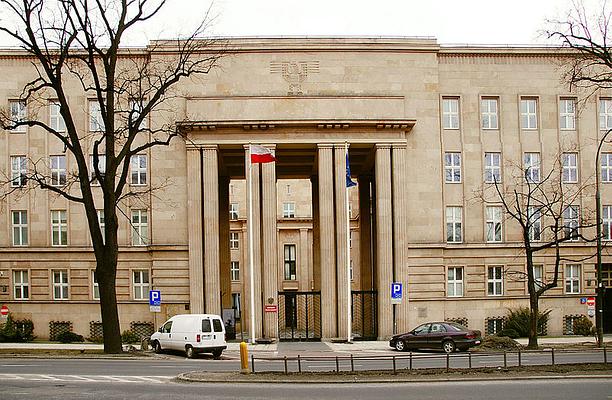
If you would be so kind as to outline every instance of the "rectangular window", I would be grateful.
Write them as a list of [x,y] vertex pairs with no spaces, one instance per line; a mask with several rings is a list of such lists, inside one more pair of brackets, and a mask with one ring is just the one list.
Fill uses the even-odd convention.
[[532,183],[538,183],[540,180],[540,153],[524,153],[524,168],[526,181]]
[[49,124],[50,128],[58,132],[66,132],[66,127],[65,122],[60,112],[60,107],[59,103],[53,102],[49,102],[49,113],[50,119]]
[[95,270],[93,271],[92,272],[92,297],[94,300],[98,300],[100,299],[99,286]]
[[64,210],[55,210],[51,212],[51,224],[52,242],[52,246],[67,246],[67,212]]
[[291,202],[287,202],[283,203],[283,218],[295,218],[295,203]]
[[13,272],[14,300],[27,300],[29,297],[29,287],[28,270],[18,270]]
[[102,115],[101,111],[100,104],[97,100],[89,100],[89,118],[90,116],[89,124],[89,128],[90,132],[99,132],[105,130],[105,124]]
[[453,153],[447,152],[444,157],[445,163],[445,183],[461,183],[461,153]]
[[349,265],[349,271],[350,279],[352,282],[354,278],[353,275],[353,260],[350,260]]
[[491,129],[495,130],[499,128],[498,121],[498,98],[481,98],[481,125],[483,129]]
[[238,203],[231,203],[230,206],[230,219],[232,220],[236,220],[239,218]]
[[234,315],[236,320],[240,320],[241,308],[240,293],[232,293],[232,307],[234,310]]
[[491,266],[487,268],[487,294],[491,296],[499,296],[503,295],[503,266]]
[[486,334],[489,335],[494,335],[502,331],[503,329],[504,323],[504,319],[502,318],[487,318],[486,321]]
[[239,281],[240,279],[240,271],[239,262],[237,261],[231,261],[230,265],[231,279],[233,281]]
[[134,300],[147,300],[149,296],[149,270],[133,270],[133,288]]
[[612,182],[612,153],[601,153],[600,157],[601,175],[601,181],[607,183]]
[[284,269],[285,273],[284,278],[286,280],[296,280],[296,246],[292,244],[284,244]]
[[537,289],[538,289],[544,286],[544,269],[543,265],[533,265],[533,269],[534,281],[536,288]]
[[51,156],[50,158],[51,186],[62,186],[66,184],[66,157],[63,155],[59,155],[57,156]]
[[239,233],[237,232],[230,232],[230,249],[239,249]]
[[27,160],[26,156],[11,156],[11,187],[24,187],[27,182]]
[[605,131],[612,128],[612,99],[600,99],[599,104],[600,130]]
[[131,185],[146,185],[147,181],[147,155],[143,154],[131,156]]
[[520,101],[521,129],[537,129],[537,100],[533,98],[522,98]]
[[[103,154],[99,154],[98,159],[97,166],[102,179],[104,178],[106,167],[106,156]],[[90,166],[91,184],[100,184],[97,179],[95,166],[94,155],[90,155]]]
[[559,102],[559,126],[561,130],[575,130],[575,115],[576,117],[575,108],[575,100],[571,98],[562,98]]
[[578,182],[578,174],[577,153],[562,153],[562,165],[563,169],[562,174],[562,183],[574,183]]
[[141,246],[148,245],[148,214],[147,210],[132,210],[131,220],[132,228],[132,245],[137,246]]
[[541,239],[542,228],[541,223],[541,212],[539,207],[530,206],[527,211],[527,216],[529,239],[532,241],[540,241]]
[[[10,123],[14,124],[25,121],[27,117],[27,112],[26,103],[23,101],[13,100],[9,101],[10,113]],[[26,125],[21,125],[10,131],[13,133],[25,133],[27,128]]]
[[105,240],[105,219],[104,210],[97,210],[97,213],[99,228],[101,232],[103,243]]
[[490,206],[486,208],[486,238],[487,242],[502,242],[502,207],[498,206]]
[[458,243],[462,242],[462,207],[456,207],[452,206],[450,207],[446,207],[446,224],[447,242],[452,243]]
[[[131,109],[130,121],[134,121],[139,118],[141,113],[144,107],[144,99],[130,99],[130,111]],[[148,129],[148,124],[147,117],[145,116],[137,129]],[[132,125],[134,124],[129,124]]]
[[602,212],[603,232],[603,240],[612,240],[612,206],[608,205],[602,207]]
[[443,112],[443,129],[459,129],[459,98],[442,98]]
[[501,153],[495,152],[491,153],[485,153],[485,157],[484,174],[485,183],[501,183]]
[[447,273],[447,293],[448,297],[463,297],[463,267],[449,267]]
[[565,236],[569,238],[570,241],[575,241],[579,240],[579,206],[573,206],[569,205],[563,212],[563,221]]
[[68,300],[68,290],[69,288],[67,271],[63,270],[64,271],[53,271],[53,296],[54,300]]
[[580,278],[581,270],[580,265],[565,265],[565,292],[569,294],[575,294],[580,293]]
[[12,222],[13,242],[13,246],[28,246],[28,226],[27,211],[12,211]]

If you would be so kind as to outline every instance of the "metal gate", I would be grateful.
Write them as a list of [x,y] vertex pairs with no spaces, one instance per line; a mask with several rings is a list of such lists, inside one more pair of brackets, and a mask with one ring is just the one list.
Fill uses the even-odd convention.
[[353,340],[377,340],[377,291],[352,291],[352,322]]
[[278,293],[278,310],[279,340],[285,340],[302,341],[315,340],[317,341],[321,339],[321,308],[320,291],[312,292],[285,291]]

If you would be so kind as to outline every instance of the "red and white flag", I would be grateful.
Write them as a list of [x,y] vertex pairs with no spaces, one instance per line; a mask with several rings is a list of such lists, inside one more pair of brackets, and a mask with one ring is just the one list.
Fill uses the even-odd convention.
[[271,150],[265,147],[257,145],[250,145],[250,151],[251,163],[265,163],[272,162],[276,161],[275,157]]

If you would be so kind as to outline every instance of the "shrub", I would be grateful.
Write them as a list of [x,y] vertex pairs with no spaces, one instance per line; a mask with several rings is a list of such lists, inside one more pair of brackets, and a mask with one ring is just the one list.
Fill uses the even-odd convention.
[[583,315],[579,318],[573,322],[573,333],[576,335],[589,336],[594,335],[595,331],[593,324],[588,317]]
[[101,344],[105,342],[104,341],[103,336],[93,336],[93,337],[86,338],[89,342]]
[[123,343],[127,344],[138,343],[140,342],[140,338],[137,334],[130,330],[126,330],[121,334],[122,342]]
[[523,347],[517,342],[510,337],[490,335],[492,336],[486,336],[482,341],[480,345],[474,348],[476,350],[486,350],[507,351],[511,351],[520,349]]
[[84,340],[83,336],[70,331],[66,331],[61,333],[56,336],[56,340],[62,343],[84,342]]
[[35,337],[33,334],[34,326],[32,320],[27,320],[15,321],[10,313],[6,321],[0,328],[0,342],[23,342],[32,341]]
[[[520,337],[529,337],[530,317],[530,309],[527,307],[520,307],[514,310],[510,309],[508,311],[508,315],[503,329],[500,333],[500,336],[506,336],[515,338]],[[545,330],[551,310],[547,310],[538,313],[538,334],[541,334]]]

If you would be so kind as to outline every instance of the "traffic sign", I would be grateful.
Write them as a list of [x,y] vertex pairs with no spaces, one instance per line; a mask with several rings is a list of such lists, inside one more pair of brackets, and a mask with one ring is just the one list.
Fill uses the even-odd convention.
[[586,303],[589,308],[594,308],[595,306],[595,298],[593,297],[589,297]]
[[581,299],[580,297],[580,304],[586,304],[587,300],[587,298],[586,297],[582,297]]
[[150,311],[153,312],[161,312],[161,292],[158,290],[150,290],[149,293],[149,299]]
[[264,311],[267,312],[272,313],[276,313],[278,310],[277,305],[265,305],[264,307]]
[[8,315],[9,311],[8,307],[6,305],[2,305],[2,307],[0,309],[0,314],[3,316],[1,317],[6,317]]
[[394,282],[392,283],[391,284],[391,303],[394,304],[401,304],[403,295],[403,287],[402,283],[398,282]]

